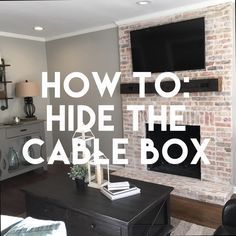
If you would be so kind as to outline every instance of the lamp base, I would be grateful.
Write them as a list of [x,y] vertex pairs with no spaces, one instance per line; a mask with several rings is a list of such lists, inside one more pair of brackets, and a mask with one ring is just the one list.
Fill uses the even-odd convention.
[[34,114],[35,112],[35,107],[33,103],[33,97],[25,97],[24,100],[25,105],[24,107],[24,111],[26,115],[25,119],[26,117],[28,119],[35,118]]
[[33,117],[28,118],[26,117],[21,117],[20,120],[25,122],[28,121],[32,121],[37,120],[37,117],[35,116]]

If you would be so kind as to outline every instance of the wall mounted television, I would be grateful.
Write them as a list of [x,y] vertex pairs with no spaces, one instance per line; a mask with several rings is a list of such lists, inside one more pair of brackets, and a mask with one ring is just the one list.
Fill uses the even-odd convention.
[[155,72],[178,71],[204,69],[205,67],[205,28],[204,17],[180,22],[157,26],[139,30],[132,31],[130,32],[133,69],[134,72],[150,72],[155,73]]

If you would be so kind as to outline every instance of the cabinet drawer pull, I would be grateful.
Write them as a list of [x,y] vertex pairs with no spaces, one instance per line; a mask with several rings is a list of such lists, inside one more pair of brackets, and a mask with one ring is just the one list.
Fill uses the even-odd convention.
[[91,226],[90,226],[92,230],[95,229],[96,224],[95,226],[95,224],[91,224]]
[[23,132],[27,131],[27,129],[22,129],[19,131]]

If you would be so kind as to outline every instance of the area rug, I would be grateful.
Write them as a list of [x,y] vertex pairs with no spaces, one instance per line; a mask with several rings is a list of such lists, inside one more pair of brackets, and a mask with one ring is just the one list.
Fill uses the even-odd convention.
[[210,228],[187,222],[185,221],[174,218],[171,218],[171,224],[174,226],[174,230],[172,231],[171,236],[175,236],[194,235],[213,235],[215,229]]

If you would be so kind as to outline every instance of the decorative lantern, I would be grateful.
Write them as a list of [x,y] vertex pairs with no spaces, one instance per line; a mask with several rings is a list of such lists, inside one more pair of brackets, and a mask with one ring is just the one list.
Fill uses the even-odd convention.
[[[109,182],[109,164],[96,164],[94,158],[94,141],[95,137],[91,130],[89,129],[84,129],[84,127],[79,127],[75,132],[73,135],[72,139],[74,138],[78,138],[84,140],[86,144],[86,148],[90,151],[91,157],[90,155],[90,159],[87,164],[88,168],[88,186],[96,188],[101,188],[101,187]],[[98,154],[100,160],[101,159],[108,160],[108,159],[100,150]]]
[[[74,133],[72,137],[72,139],[76,138],[81,139],[85,141],[86,147],[90,152],[91,156],[94,152],[94,141],[95,137],[91,130],[90,129],[86,129],[82,126],[78,128]],[[72,159],[72,152],[70,158]]]
[[94,141],[95,137],[91,130],[89,129],[84,129],[84,127],[79,127],[74,133],[72,137],[72,139],[76,138],[84,140],[86,144],[86,146],[89,150],[91,154],[92,155],[94,151],[93,149],[94,145]]
[[[96,188],[100,188],[104,185],[105,185],[110,181],[109,168],[109,164],[95,164],[94,153],[91,157],[90,161],[88,163],[88,178],[89,182],[88,186]],[[99,155],[98,153],[99,159],[108,160],[109,160],[103,153],[99,151]]]

